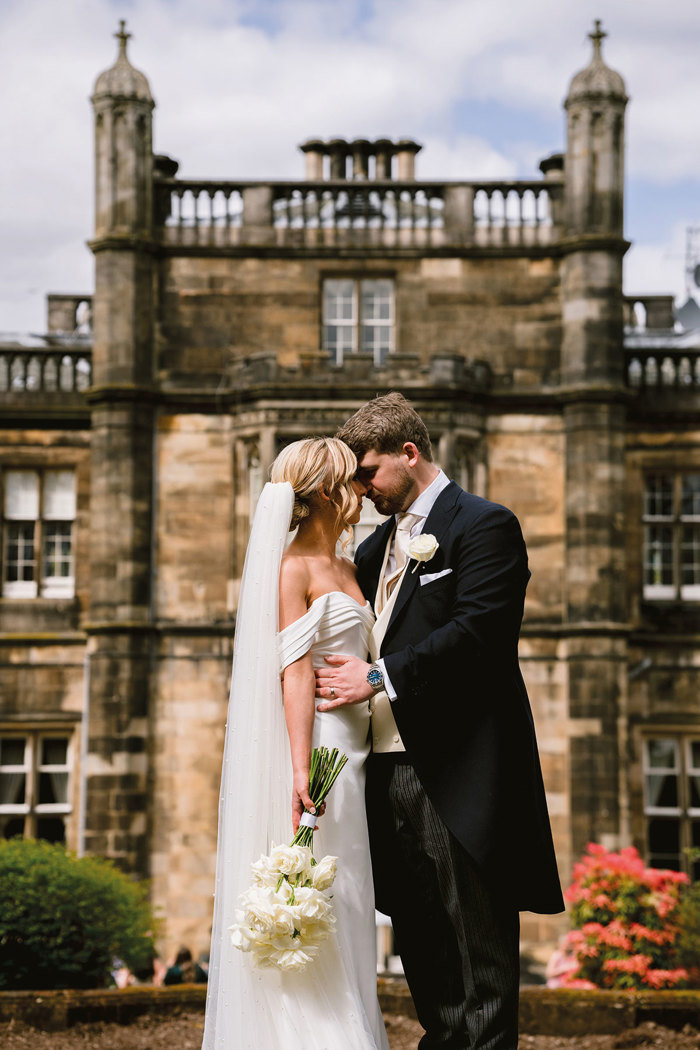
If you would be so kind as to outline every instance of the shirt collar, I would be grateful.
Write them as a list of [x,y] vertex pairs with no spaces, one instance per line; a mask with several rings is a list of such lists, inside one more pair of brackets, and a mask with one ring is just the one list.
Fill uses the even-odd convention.
[[[450,484],[450,480],[442,470],[439,470],[438,474],[431,484],[418,496],[410,506],[405,513],[410,513],[423,518],[427,518],[433,506],[441,492]],[[398,523],[399,514],[394,515]]]

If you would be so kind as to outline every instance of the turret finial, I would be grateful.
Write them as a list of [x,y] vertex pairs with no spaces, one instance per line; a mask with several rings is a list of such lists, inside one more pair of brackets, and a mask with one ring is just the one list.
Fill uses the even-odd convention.
[[126,53],[127,41],[131,38],[132,34],[126,32],[126,24],[125,20],[119,20],[119,32],[114,34],[114,35],[119,42],[120,50],[120,55],[126,57]]
[[602,58],[602,49],[601,51],[602,40],[608,35],[602,28],[601,20],[597,19],[594,22],[594,31],[588,34],[590,40],[592,40],[594,48],[594,58]]

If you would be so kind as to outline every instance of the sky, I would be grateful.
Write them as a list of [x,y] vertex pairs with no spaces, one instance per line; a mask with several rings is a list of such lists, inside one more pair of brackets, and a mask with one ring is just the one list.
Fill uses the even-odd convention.
[[45,297],[48,292],[90,293],[93,286],[93,260],[87,245],[93,225],[93,133],[90,97],[96,77],[116,61],[118,19],[127,19],[130,62],[147,76],[157,104],[154,115],[154,150],[178,159],[181,177],[303,178],[304,162],[297,145],[312,137],[414,138],[424,146],[416,161],[416,177],[456,179],[538,177],[539,159],[565,147],[564,101],[572,76],[590,61],[592,19],[601,18],[608,35],[602,47],[606,63],[624,76],[628,92],[625,236],[634,243],[625,260],[626,293],[672,293],[684,302],[686,228],[700,225],[700,2],[693,0],[387,0],[0,0],[0,331],[41,333],[46,329]]

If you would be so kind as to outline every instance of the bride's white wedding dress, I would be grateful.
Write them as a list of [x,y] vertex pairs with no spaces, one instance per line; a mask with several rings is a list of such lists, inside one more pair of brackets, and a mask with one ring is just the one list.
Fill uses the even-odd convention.
[[310,651],[314,666],[321,666],[325,655],[345,653],[366,659],[374,619],[369,605],[363,606],[342,591],[320,596],[300,619],[278,634],[279,571],[289,531],[294,495],[289,483],[267,484],[260,496],[248,545],[237,614],[231,691],[221,782],[215,898],[203,1050],[389,1050],[377,999],[374,903],[364,799],[364,767],[368,751],[369,712],[365,703],[314,715],[313,744],[343,750],[349,760],[332,789],[313,844],[317,858],[331,853],[340,859],[333,890],[337,929],[322,946],[319,956],[301,973],[284,973],[272,968],[255,968],[251,956],[232,947],[229,929],[237,921],[238,897],[251,883],[250,865],[273,845],[291,841],[291,764],[280,678],[280,670]]
[[[316,964],[290,981],[307,984],[310,1003],[317,1003],[319,994],[326,1000],[324,1026],[328,1024],[326,1042],[310,1043],[301,1030],[299,1046],[319,1045],[334,1050],[346,1045],[359,1050],[389,1047],[377,999],[374,898],[364,797],[365,765],[369,749],[369,705],[362,703],[315,714],[312,745],[339,749],[349,759],[330,793],[326,810],[314,835],[314,852],[318,859],[328,854],[338,856],[338,873],[332,890],[337,932],[324,945]],[[325,666],[324,657],[333,654],[354,655],[366,660],[374,617],[369,603],[362,606],[345,592],[334,591],[317,598],[303,616],[279,634],[280,670],[310,651],[314,668]]]

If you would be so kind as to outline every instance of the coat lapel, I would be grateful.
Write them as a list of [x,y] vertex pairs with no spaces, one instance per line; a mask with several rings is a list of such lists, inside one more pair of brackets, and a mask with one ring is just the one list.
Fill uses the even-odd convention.
[[378,587],[380,574],[384,555],[389,538],[395,527],[395,520],[393,514],[382,525],[378,526],[362,545],[358,553],[358,579],[364,595],[374,606]]
[[[440,494],[436,500],[427,518],[422,533],[432,533],[440,545],[456,513],[458,497],[461,489],[452,481]],[[386,630],[385,639],[419,585],[420,569],[414,570],[416,564],[412,558],[409,563],[400,587],[389,623]]]

